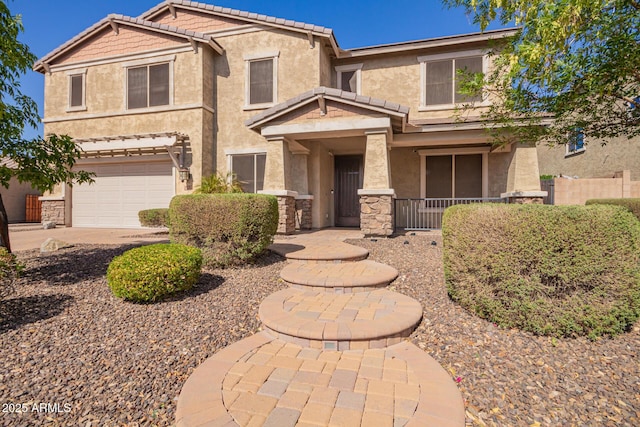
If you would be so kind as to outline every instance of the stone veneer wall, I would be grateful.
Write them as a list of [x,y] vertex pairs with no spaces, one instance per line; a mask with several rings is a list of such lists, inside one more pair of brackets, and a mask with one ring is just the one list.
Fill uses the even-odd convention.
[[296,223],[295,219],[296,213],[296,199],[292,196],[276,196],[278,201],[278,206],[279,216],[277,233],[282,234],[290,234],[294,232],[296,228]]
[[510,197],[509,199],[509,203],[512,204],[543,204],[544,202],[544,198],[542,197]]
[[42,200],[42,211],[41,218],[42,222],[50,221],[54,222],[58,225],[65,225],[65,200]]
[[361,213],[360,217],[361,223],[360,227],[362,232],[368,236],[388,236],[392,234],[394,230],[393,205],[394,198],[390,195],[360,195],[360,201]]
[[296,221],[296,229],[304,230],[308,230],[312,228],[312,199],[295,199]]

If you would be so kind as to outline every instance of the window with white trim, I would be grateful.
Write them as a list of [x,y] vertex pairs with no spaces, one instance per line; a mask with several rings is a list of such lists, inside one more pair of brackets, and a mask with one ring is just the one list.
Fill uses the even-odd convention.
[[363,64],[350,64],[352,65],[335,66],[336,74],[336,78],[337,88],[345,91],[361,94],[361,71]]
[[569,137],[569,141],[566,145],[566,157],[571,155],[580,153],[586,150],[584,138],[584,132],[580,129],[575,129]]
[[251,153],[249,154],[237,154],[229,155],[230,163],[230,169],[241,185],[244,192],[251,193],[256,193],[263,189],[266,158],[266,153]]
[[457,53],[433,55],[418,57],[421,68],[421,109],[452,108],[459,104],[472,102],[477,103],[483,102],[483,96],[479,94],[472,96],[466,95],[460,92],[460,84],[465,75],[481,73],[487,73],[487,57],[480,51],[470,51]]
[[81,70],[75,70],[67,72],[69,84],[69,88],[68,111],[86,110],[85,102],[86,96],[85,86],[86,69]]
[[246,67],[246,94],[245,101],[246,107],[253,108],[266,108],[277,102],[277,60],[279,53],[245,57]]
[[127,109],[135,109],[152,107],[165,105],[169,105],[171,100],[170,91],[171,84],[170,79],[171,76],[170,63],[161,63],[127,68]]

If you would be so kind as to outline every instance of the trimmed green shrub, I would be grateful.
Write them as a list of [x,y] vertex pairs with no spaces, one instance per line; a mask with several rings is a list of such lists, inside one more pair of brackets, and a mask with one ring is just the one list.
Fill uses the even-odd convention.
[[168,227],[168,208],[157,208],[155,209],[141,210],[138,214],[141,225],[145,227]]
[[113,259],[107,270],[107,279],[108,285],[115,296],[137,302],[146,302],[155,301],[169,294],[190,289],[199,280],[202,262],[202,256],[199,249],[184,245],[176,244],[155,244],[132,249]]
[[170,237],[173,242],[191,245],[202,249],[205,264],[209,266],[226,266],[248,262],[264,252],[272,242],[278,226],[278,207],[276,198],[268,195],[244,193],[240,194],[199,194],[175,196],[171,201],[169,214],[170,220]]
[[636,216],[640,221],[640,198],[618,198],[616,199],[593,199],[587,200],[585,204],[588,205],[601,204],[622,206],[626,208]]
[[640,314],[640,223],[622,207],[601,205],[591,206],[562,206],[478,204],[453,206],[445,211],[443,221],[444,261],[446,283],[450,297],[464,307],[484,318],[504,327],[515,327],[541,335],[562,336],[588,336],[592,339],[602,335],[613,336],[628,330]]
[[22,263],[18,262],[15,255],[8,252],[6,248],[0,246],[0,299],[6,296],[12,292],[15,281],[21,274],[25,267]]

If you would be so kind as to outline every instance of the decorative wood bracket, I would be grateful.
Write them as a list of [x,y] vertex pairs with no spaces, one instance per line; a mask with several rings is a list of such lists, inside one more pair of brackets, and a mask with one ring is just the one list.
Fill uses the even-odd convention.
[[318,104],[319,102],[320,113],[322,116],[326,115],[326,102],[324,96],[320,95],[322,96],[318,96]]
[[117,23],[112,19],[111,20],[110,18],[109,23],[114,33],[117,35],[119,34],[119,28]]

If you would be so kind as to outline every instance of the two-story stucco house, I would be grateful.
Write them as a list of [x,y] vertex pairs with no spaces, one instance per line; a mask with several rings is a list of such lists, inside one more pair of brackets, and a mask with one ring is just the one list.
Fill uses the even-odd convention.
[[[234,172],[247,191],[273,194],[279,198],[280,232],[290,233],[295,227],[360,226],[367,234],[390,235],[396,219],[427,214],[423,204],[409,209],[394,209],[396,200],[423,198],[440,199],[506,197],[523,200],[541,199],[536,148],[518,144],[495,149],[473,112],[460,124],[453,118],[456,105],[470,101],[456,91],[457,70],[481,71],[492,67],[487,52],[492,40],[513,34],[504,30],[342,50],[329,28],[188,1],[172,0],[160,4],[136,18],[111,14],[39,60],[33,68],[45,75],[45,133],[70,134],[86,153],[77,167],[96,173],[95,184],[62,188],[42,198],[48,217],[72,226],[138,227],[137,212],[142,209],[167,206],[173,195],[192,191],[205,175]],[[479,109],[490,100],[474,99]]]

